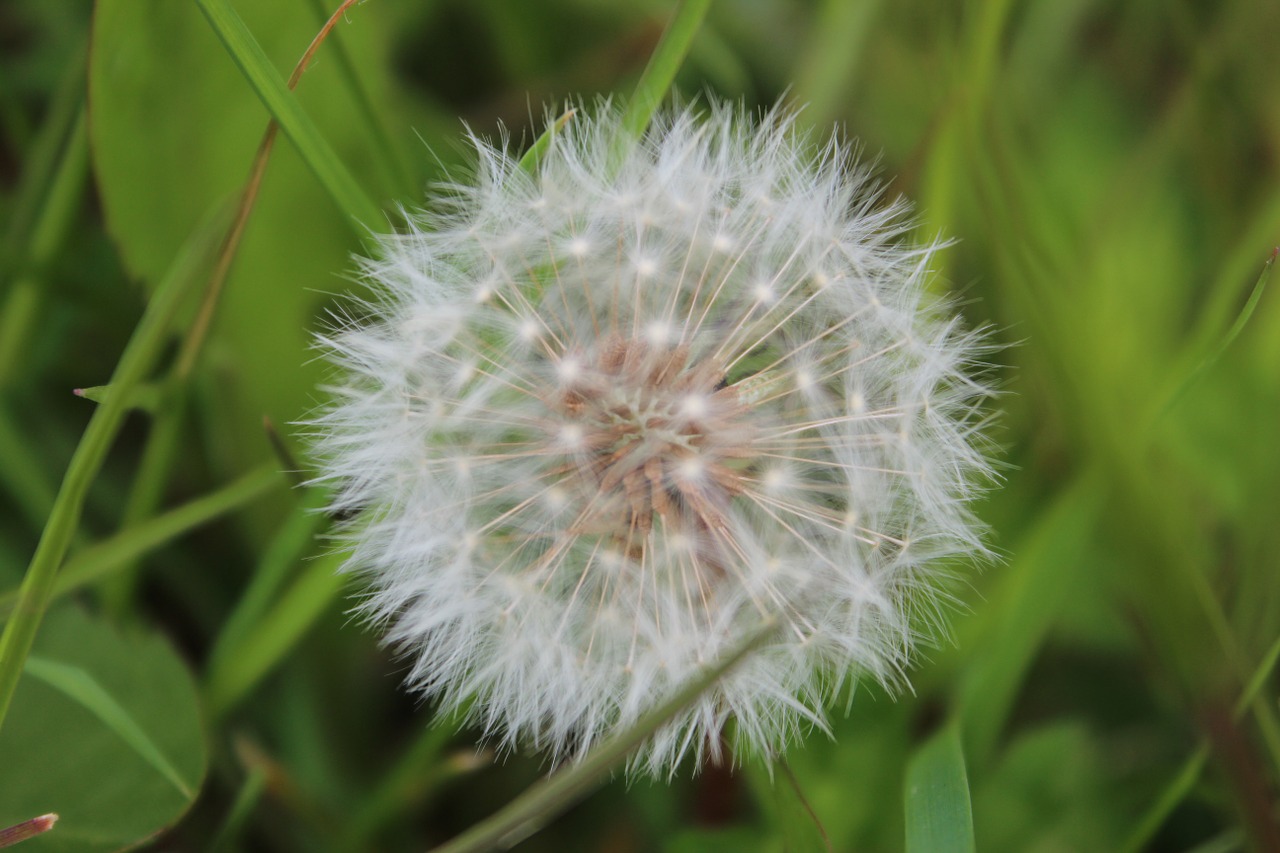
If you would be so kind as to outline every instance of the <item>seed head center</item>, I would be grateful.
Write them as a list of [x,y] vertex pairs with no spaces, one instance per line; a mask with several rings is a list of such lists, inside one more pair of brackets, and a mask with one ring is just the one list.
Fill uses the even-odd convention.
[[585,497],[585,508],[575,524],[583,530],[608,534],[633,551],[640,550],[657,517],[669,531],[685,533],[724,529],[730,500],[742,491],[752,437],[744,405],[735,389],[724,385],[724,367],[713,359],[693,359],[686,345],[664,346],[645,338],[608,337],[592,350],[567,354],[562,361],[574,364],[573,371],[559,370],[560,384],[549,403],[564,433],[576,436],[572,447],[565,447],[564,481]]

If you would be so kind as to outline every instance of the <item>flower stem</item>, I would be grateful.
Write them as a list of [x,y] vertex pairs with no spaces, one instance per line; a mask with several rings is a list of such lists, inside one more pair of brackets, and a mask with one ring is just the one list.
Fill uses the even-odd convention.
[[632,727],[597,747],[579,763],[569,766],[534,785],[494,815],[478,824],[451,841],[435,849],[434,853],[472,853],[511,846],[541,828],[543,824],[566,809],[598,784],[602,776],[614,767],[662,726],[731,670],[773,633],[777,622],[769,621],[726,656],[666,702],[643,717]]

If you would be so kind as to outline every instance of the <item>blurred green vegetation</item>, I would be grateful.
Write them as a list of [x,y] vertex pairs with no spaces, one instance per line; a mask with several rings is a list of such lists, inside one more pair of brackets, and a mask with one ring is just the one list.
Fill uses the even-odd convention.
[[[1280,74],[1273,47],[1280,4],[1232,0],[989,0],[971,3],[718,0],[677,80],[684,98],[709,93],[765,108],[783,97],[818,131],[839,125],[918,208],[921,236],[953,238],[938,279],[974,324],[995,328],[1005,482],[981,507],[1004,562],[963,576],[951,641],[924,656],[904,697],[860,686],[830,740],[816,732],[778,768],[716,769],[668,784],[614,782],[524,844],[527,850],[802,850],[900,850],[905,842],[903,790],[916,751],[950,721],[963,743],[979,851],[1279,849],[1280,728],[1274,663],[1280,630],[1280,296],[1265,292],[1234,341],[1216,357],[1280,238]],[[70,702],[28,668],[1,733],[0,827],[51,810],[65,820],[29,850],[113,849],[169,825],[162,849],[415,850],[446,839],[502,805],[541,774],[538,757],[477,754],[474,731],[454,732],[398,688],[403,667],[345,614],[350,603],[307,493],[253,473],[276,463],[264,416],[296,456],[288,427],[321,398],[308,340],[350,275],[363,232],[353,228],[288,140],[280,139],[205,339],[198,288],[179,305],[158,364],[92,487],[70,550],[74,571],[37,637],[36,651],[131,696],[125,705],[189,782],[207,769],[201,790],[180,798],[135,755],[138,797],[102,824],[100,796],[126,775],[107,707]],[[181,255],[235,205],[269,116],[195,4],[170,0],[10,1],[0,7],[0,617],[6,617],[93,405],[71,389],[106,384],[148,300]],[[362,224],[380,231],[463,157],[462,125],[529,141],[544,112],[573,97],[630,92],[673,7],[669,0],[380,0],[350,8],[299,84],[300,105],[387,220]],[[320,0],[234,4],[283,76],[333,11]],[[47,733],[60,720],[78,740]]]

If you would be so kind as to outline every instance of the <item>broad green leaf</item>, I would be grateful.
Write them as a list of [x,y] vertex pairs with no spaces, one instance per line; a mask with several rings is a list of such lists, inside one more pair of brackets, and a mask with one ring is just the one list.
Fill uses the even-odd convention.
[[131,715],[92,675],[82,668],[32,656],[26,661],[26,673],[53,688],[91,712],[99,722],[122,739],[157,772],[172,784],[181,795],[190,799],[194,794],[168,760]]
[[916,751],[908,767],[905,789],[906,853],[971,853],[975,850],[974,833],[967,775],[958,726],[950,725],[934,736]]
[[69,606],[49,612],[0,737],[0,827],[44,813],[57,812],[61,818],[53,830],[24,844],[22,851],[110,851],[139,843],[180,819],[200,789],[207,759],[192,677],[167,642],[157,635],[119,636],[110,627]]

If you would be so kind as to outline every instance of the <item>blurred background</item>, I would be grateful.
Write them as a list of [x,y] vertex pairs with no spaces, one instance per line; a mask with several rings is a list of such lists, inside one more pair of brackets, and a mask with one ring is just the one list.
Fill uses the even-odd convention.
[[[1273,667],[1280,645],[1280,297],[1250,298],[1280,236],[1280,68],[1274,48],[1280,5],[1256,0],[985,0],[981,2],[716,0],[677,82],[682,97],[803,105],[802,125],[855,138],[890,187],[915,202],[921,237],[955,240],[939,258],[938,290],[952,295],[972,325],[996,330],[1003,485],[980,505],[1003,561],[979,570],[960,566],[952,635],[920,658],[909,693],[892,698],[865,684],[833,712],[834,739],[816,731],[778,767],[716,768],[666,784],[613,782],[524,844],[524,850],[823,850],[902,850],[904,772],[917,746],[944,724],[961,728],[979,851],[1279,850],[1280,713]],[[0,617],[5,617],[95,403],[71,392],[106,384],[151,294],[169,277],[191,276],[195,295],[180,305],[160,358],[92,488],[58,591],[0,736],[0,827],[54,809],[64,821],[29,850],[112,850],[158,835],[156,850],[417,850],[442,841],[503,805],[544,770],[536,755],[494,756],[398,687],[405,668],[346,614],[359,590],[340,579],[315,498],[281,474],[283,456],[306,460],[289,426],[323,399],[309,341],[336,295],[348,291],[360,238],[285,138],[277,144],[217,304],[204,298],[229,214],[248,176],[269,116],[195,4],[160,0],[7,0],[0,8]],[[666,0],[375,0],[349,9],[297,87],[302,104],[366,192],[388,212],[378,231],[465,158],[463,127],[527,142],[566,100],[630,92],[674,6]],[[234,4],[275,65],[286,75],[337,5],[330,0]],[[129,736],[57,679],[67,666],[91,676],[143,733]]]

